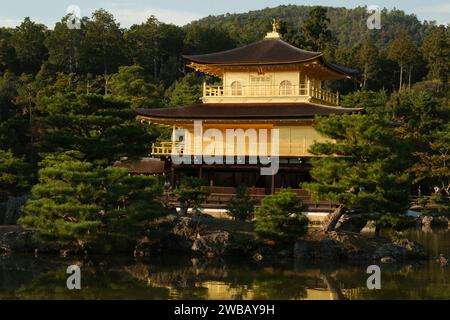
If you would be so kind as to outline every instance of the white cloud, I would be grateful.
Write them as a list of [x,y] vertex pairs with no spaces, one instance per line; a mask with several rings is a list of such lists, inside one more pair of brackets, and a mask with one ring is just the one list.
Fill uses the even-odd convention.
[[159,21],[167,23],[172,23],[181,26],[198,19],[202,17],[201,15],[190,12],[177,11],[155,8],[147,8],[143,9],[126,7],[123,5],[119,6],[105,6],[105,9],[114,15],[115,19],[120,23],[122,27],[129,27],[134,24],[144,23],[151,15],[154,15]]
[[19,25],[20,25],[23,20],[17,19],[12,19],[0,17],[0,27],[4,27],[13,28]]
[[425,19],[430,21],[434,20],[438,23],[444,24],[450,24],[450,3],[445,3],[441,4],[431,5],[425,6],[421,6],[414,9],[415,13],[423,19]]
[[450,3],[446,3],[448,4],[441,4],[425,6],[420,7],[414,10],[418,12],[431,13],[441,14],[450,13]]

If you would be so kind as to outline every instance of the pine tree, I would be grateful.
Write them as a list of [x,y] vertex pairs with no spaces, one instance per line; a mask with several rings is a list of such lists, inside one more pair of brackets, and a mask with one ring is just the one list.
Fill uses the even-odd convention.
[[377,79],[377,76],[380,71],[379,62],[379,54],[378,49],[370,37],[366,37],[362,44],[361,48],[359,49],[357,58],[359,63],[362,67],[363,82],[362,86],[363,90],[367,90],[369,86],[369,82]]
[[128,102],[106,96],[92,95],[77,95],[73,93],[59,94],[41,99],[38,106],[43,118],[45,130],[40,145],[40,151],[43,156],[50,153],[59,153],[71,150],[79,151],[81,155],[80,160],[85,160],[98,165],[109,165],[123,157],[136,158],[147,154],[150,138],[145,129],[135,119],[135,115]]
[[161,88],[151,83],[146,77],[144,68],[136,65],[128,66],[119,67],[119,72],[113,75],[112,76],[110,86],[109,86],[111,95],[120,98],[130,100],[132,108],[140,108],[156,107],[160,105]]
[[439,79],[441,83],[445,85],[449,81],[450,75],[450,36],[448,28],[444,26],[437,26],[424,40],[421,49],[423,55],[427,61],[429,73],[428,74],[429,79]]
[[0,202],[4,202],[11,196],[17,196],[21,195],[29,190],[33,179],[30,166],[21,158],[14,156],[12,152],[3,150],[0,149]]
[[327,16],[327,8],[318,6],[311,8],[308,19],[304,21],[300,31],[305,39],[306,44],[306,48],[315,51],[332,51],[335,49],[336,41],[331,32],[329,28],[330,20]]
[[307,228],[308,222],[306,217],[301,213],[304,211],[305,207],[295,193],[294,193],[288,189],[277,192],[273,195],[268,196],[263,199],[260,207],[256,209],[255,214],[256,221],[255,224],[255,230],[261,237],[284,242],[292,242],[305,233]]
[[[390,59],[394,61],[398,64],[400,68],[399,75],[399,91],[402,91],[404,81],[403,78],[405,67],[409,68],[410,72],[412,72],[412,68],[414,64],[418,58],[418,50],[409,34],[406,30],[401,30],[396,36],[389,46],[388,55]],[[409,78],[411,79],[411,73]]]
[[152,221],[163,214],[162,207],[156,199],[161,193],[160,185],[154,177],[138,176],[130,176],[126,169],[97,167],[90,163],[74,160],[72,156],[63,155],[48,158],[44,161],[43,166],[39,173],[39,183],[32,188],[33,199],[28,202],[25,209],[27,215],[18,220],[20,224],[36,230],[38,239],[44,242],[53,242],[82,251],[99,253],[114,252],[131,249],[138,238],[143,236]]
[[228,210],[228,214],[236,220],[245,221],[251,219],[253,215],[254,208],[256,204],[255,200],[250,197],[247,186],[241,185],[236,188],[236,196],[231,199],[227,209]]
[[48,53],[44,43],[47,34],[47,30],[45,26],[41,24],[37,24],[28,17],[16,28],[12,38],[12,44],[16,53],[21,72],[26,73],[35,73],[40,69],[41,65],[47,58]]
[[338,115],[320,119],[315,127],[320,133],[336,142],[315,143],[310,150],[313,154],[327,156],[315,158],[311,161],[313,166],[311,173],[314,182],[302,184],[315,199],[327,199],[341,204],[348,209],[358,209],[366,213],[372,212],[401,214],[409,207],[409,194],[408,190],[409,176],[406,171],[410,164],[408,154],[407,142],[398,138],[391,121],[382,115],[375,113],[374,114]]
[[46,46],[49,51],[49,62],[56,67],[58,71],[72,73],[80,71],[81,63],[81,50],[80,46],[83,42],[85,29],[83,24],[80,29],[68,29],[67,22],[70,16],[65,16],[60,22],[56,23],[54,30],[50,33],[45,42]]

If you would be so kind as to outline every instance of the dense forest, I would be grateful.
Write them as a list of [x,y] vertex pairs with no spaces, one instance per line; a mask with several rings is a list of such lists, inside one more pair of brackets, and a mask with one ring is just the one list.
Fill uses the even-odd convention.
[[[338,141],[336,145],[316,145],[313,151],[318,154],[341,154],[343,161],[332,163],[325,159],[316,160],[312,175],[316,182],[306,186],[315,197],[331,199],[377,212],[399,211],[407,205],[409,196],[422,184],[424,194],[437,185],[448,194],[450,189],[448,162],[449,158],[449,105],[448,84],[450,73],[450,27],[422,21],[399,10],[382,11],[382,29],[369,31],[366,26],[367,13],[365,8],[352,9],[296,6],[281,6],[246,13],[210,16],[181,27],[160,22],[153,16],[143,23],[123,29],[110,13],[101,9],[82,19],[80,29],[67,28],[68,15],[54,26],[46,26],[26,18],[17,28],[0,28],[0,202],[32,192],[33,200],[28,201],[23,224],[44,230],[41,235],[45,238],[60,235],[71,241],[73,234],[83,234],[82,242],[95,242],[95,237],[106,239],[109,244],[126,239],[129,235],[120,233],[124,227],[136,224],[160,216],[159,204],[151,202],[160,191],[151,177],[129,177],[124,170],[110,167],[120,157],[138,157],[147,155],[150,144],[164,132],[160,128],[142,126],[134,120],[133,107],[173,107],[199,102],[202,81],[221,81],[189,70],[183,63],[182,54],[199,54],[229,49],[262,39],[271,28],[270,22],[274,18],[279,19],[284,40],[298,47],[323,52],[330,61],[357,69],[359,74],[351,81],[333,82],[325,84],[331,89],[340,91],[344,96],[342,104],[348,107],[365,107],[368,113],[350,118],[334,117],[318,121],[318,131]],[[345,191],[356,185],[367,192],[356,195]],[[104,234],[115,234],[116,239],[110,239]]]

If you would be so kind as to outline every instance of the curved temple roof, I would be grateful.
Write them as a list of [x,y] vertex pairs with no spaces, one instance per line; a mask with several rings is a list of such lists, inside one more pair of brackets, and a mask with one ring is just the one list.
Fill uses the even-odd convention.
[[216,103],[214,104],[198,104],[189,106],[174,108],[142,109],[136,109],[135,111],[140,117],[158,120],[169,119],[197,120],[210,119],[233,119],[237,120],[262,119],[305,119],[312,118],[317,115],[324,116],[334,114],[345,114],[361,112],[364,109],[352,108],[333,107],[308,103],[236,103],[222,104]]
[[268,64],[295,63],[309,61],[322,56],[322,52],[311,52],[297,48],[280,39],[265,39],[242,47],[220,52],[200,55],[188,55],[182,56],[187,60],[198,63],[205,64],[219,64],[223,65],[244,64]]
[[188,65],[201,71],[211,70],[211,67],[244,66],[284,65],[289,64],[300,64],[310,62],[317,60],[326,67],[337,73],[341,76],[348,77],[357,71],[355,70],[327,62],[324,57],[322,52],[315,52],[303,50],[293,46],[284,41],[279,38],[268,38],[239,48],[214,53],[198,55],[183,55],[183,58],[192,63]]

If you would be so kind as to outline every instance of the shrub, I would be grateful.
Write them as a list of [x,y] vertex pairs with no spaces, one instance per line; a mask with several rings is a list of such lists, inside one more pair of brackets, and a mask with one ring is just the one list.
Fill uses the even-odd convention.
[[254,210],[255,202],[249,195],[248,190],[246,186],[241,185],[236,188],[236,196],[232,198],[228,206],[228,214],[236,220],[245,221],[251,219],[253,215]]
[[87,252],[105,252],[130,250],[135,244],[137,239],[144,235],[150,222],[164,214],[160,204],[157,199],[161,192],[160,185],[154,177],[138,176],[130,176],[126,169],[95,167],[90,163],[74,160],[59,162],[47,162],[45,167],[39,171],[39,183],[32,188],[33,199],[29,200],[25,208],[26,215],[19,219],[19,223],[25,227],[30,227],[36,230],[38,241],[54,243]]
[[408,217],[403,215],[385,214],[379,218],[379,224],[381,228],[391,229],[397,231],[404,230],[408,228],[413,226],[414,224],[411,218]]
[[198,209],[202,203],[204,203],[211,192],[210,188],[207,184],[206,180],[201,178],[193,177],[185,177],[181,180],[179,188],[175,190],[175,194],[180,198],[180,201],[186,203],[186,213],[190,207],[194,210]]
[[260,206],[255,212],[256,221],[255,230],[260,236],[270,239],[286,242],[293,242],[300,236],[306,233],[308,223],[307,219],[302,213],[305,207],[297,196],[291,190],[287,189],[288,190],[282,190],[275,194],[264,198]]

